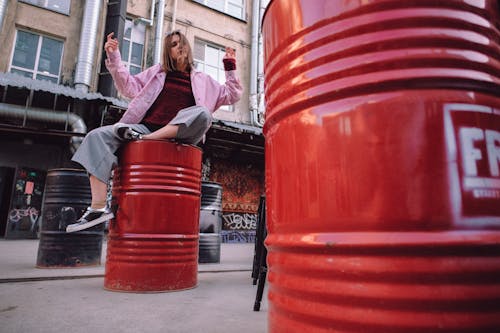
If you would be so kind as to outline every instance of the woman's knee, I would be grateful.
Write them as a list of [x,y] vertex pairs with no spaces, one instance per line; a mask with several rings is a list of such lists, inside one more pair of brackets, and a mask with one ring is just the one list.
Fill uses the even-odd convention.
[[196,120],[197,121],[197,125],[201,127],[207,127],[207,129],[210,125],[212,120],[212,117],[210,111],[206,108],[201,106],[200,111],[200,112]]

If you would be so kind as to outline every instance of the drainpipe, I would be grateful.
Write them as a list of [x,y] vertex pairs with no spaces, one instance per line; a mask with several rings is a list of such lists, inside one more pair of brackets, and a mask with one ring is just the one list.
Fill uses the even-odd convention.
[[165,2],[164,0],[159,0],[158,2],[157,19],[156,29],[155,33],[155,37],[154,54],[153,63],[156,64],[161,63],[161,52],[162,48],[164,16]]
[[80,37],[79,51],[75,75],[75,88],[80,91],[84,92],[88,92],[90,85],[94,65],[93,61],[95,52],[99,17],[101,9],[101,0],[87,0],[85,6],[82,27]]
[[[74,113],[53,111],[51,110],[31,107],[27,108],[20,106],[4,103],[0,103],[0,114],[11,118],[24,119],[38,121],[42,121],[50,123],[67,124],[72,128],[72,132],[77,133],[84,133],[88,132],[84,120]],[[70,149],[73,154],[84,139],[80,136],[71,136]]]
[[258,74],[259,43],[260,14],[260,0],[254,0],[252,4],[252,28],[251,51],[250,85],[249,107],[250,111],[251,120],[251,124],[255,126],[262,126],[258,119],[258,84],[257,80]]
[[2,31],[3,21],[5,16],[8,3],[8,1],[6,0],[0,0],[0,32]]
[[[265,109],[265,105],[264,82],[264,65],[263,46],[262,35],[263,34],[259,33],[258,38],[258,64],[257,68],[258,72],[257,83],[257,91],[258,109],[257,114],[261,116],[261,118],[257,117],[258,124],[262,127],[264,125],[265,117],[264,119]],[[260,4],[259,27],[259,32],[261,28],[261,18],[263,17],[265,10],[269,4],[269,0],[259,0]]]
[[174,31],[175,29],[176,24],[177,10],[177,5],[178,1],[176,0],[174,0],[173,9],[172,18],[171,31]]

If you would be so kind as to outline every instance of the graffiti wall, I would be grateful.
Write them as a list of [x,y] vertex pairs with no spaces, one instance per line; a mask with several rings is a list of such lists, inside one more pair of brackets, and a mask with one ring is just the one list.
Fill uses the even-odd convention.
[[18,167],[16,170],[13,185],[12,195],[10,201],[10,207],[8,212],[5,238],[38,238],[37,234],[39,227],[43,194],[45,182],[46,172],[41,170]]
[[204,163],[210,165],[210,180],[221,184],[223,188],[222,203],[223,217],[222,226],[222,242],[231,243],[239,243],[244,242],[253,243],[255,239],[255,234],[257,219],[257,214],[260,197],[264,192],[264,176],[262,168],[249,164],[239,164],[224,160],[217,160],[210,163]]

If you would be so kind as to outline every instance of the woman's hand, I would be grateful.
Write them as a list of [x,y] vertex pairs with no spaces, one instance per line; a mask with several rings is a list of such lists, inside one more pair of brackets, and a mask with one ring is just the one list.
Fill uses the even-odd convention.
[[236,53],[235,49],[234,49],[230,47],[226,47],[225,50],[226,52],[223,58],[224,59],[231,59],[236,60],[235,57],[236,57],[235,53]]
[[107,40],[104,46],[105,50],[109,53],[113,52],[117,50],[118,50],[118,40],[112,38],[114,34],[114,32],[111,32],[111,33],[107,35]]

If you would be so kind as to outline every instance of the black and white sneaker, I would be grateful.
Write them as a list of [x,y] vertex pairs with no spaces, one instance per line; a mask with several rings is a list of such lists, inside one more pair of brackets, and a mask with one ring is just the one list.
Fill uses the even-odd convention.
[[122,127],[118,128],[116,133],[117,133],[119,137],[125,140],[141,140],[142,138],[142,134],[128,127]]
[[94,209],[89,206],[82,216],[78,219],[76,223],[68,225],[65,231],[69,233],[87,229],[101,223],[105,222],[114,217],[114,214],[107,208],[98,209]]

